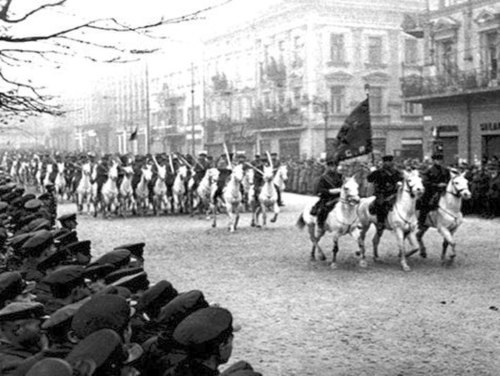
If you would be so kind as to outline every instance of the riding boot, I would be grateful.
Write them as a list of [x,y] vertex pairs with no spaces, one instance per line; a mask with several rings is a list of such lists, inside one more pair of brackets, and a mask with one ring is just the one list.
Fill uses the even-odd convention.
[[318,212],[317,217],[317,226],[323,231],[325,230],[324,227],[326,220],[328,216],[328,211],[325,207],[321,207]]
[[385,228],[385,223],[386,217],[385,213],[377,213],[377,223],[376,225],[377,231],[383,231]]
[[428,212],[428,209],[424,207],[420,209],[418,220],[418,227],[420,228],[427,227],[426,224],[426,220]]

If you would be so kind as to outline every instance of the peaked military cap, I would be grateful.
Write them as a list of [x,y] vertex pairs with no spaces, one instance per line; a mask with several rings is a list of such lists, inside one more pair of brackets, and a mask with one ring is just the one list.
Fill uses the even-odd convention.
[[10,192],[13,188],[12,183],[7,183],[9,184],[4,184],[0,185],[0,195],[4,195]]
[[57,266],[61,264],[67,259],[68,255],[68,253],[64,250],[58,250],[42,259],[37,265],[37,269],[42,271],[46,271],[46,270]]
[[38,209],[42,206],[42,202],[40,200],[36,199],[31,199],[24,204],[24,208],[31,211],[32,209],[33,211]]
[[111,264],[103,264],[101,265],[94,265],[86,267],[84,273],[84,278],[89,279],[92,281],[95,281],[99,279],[105,279],[103,278],[117,269]]
[[179,295],[173,299],[161,309],[158,320],[162,324],[167,324],[174,327],[181,321],[190,314],[195,311],[209,306],[208,302],[206,301],[202,292],[198,290],[192,290],[187,292],[186,292]]
[[47,230],[40,230],[33,233],[33,235],[24,243],[22,247],[25,252],[30,255],[40,255],[42,252],[44,250],[52,244],[53,240],[51,232]]
[[19,249],[23,246],[25,242],[32,237],[32,233],[24,233],[22,234],[16,235],[9,239],[9,244],[14,250],[18,250]]
[[394,157],[391,155],[385,155],[382,157],[382,161],[386,162],[390,162],[394,160]]
[[205,345],[220,343],[224,342],[233,332],[233,328],[232,324],[233,320],[231,313],[226,309],[219,307],[207,307],[196,311],[187,316],[175,329],[173,333],[173,337],[175,341],[189,349],[201,352],[208,349]]
[[91,241],[89,240],[85,240],[83,241],[79,241],[71,243],[66,245],[65,248],[69,253],[74,255],[75,254],[80,253],[88,255],[92,254],[91,253]]
[[1,201],[0,202],[0,213],[4,212],[9,208],[9,204],[7,202]]
[[149,287],[149,281],[146,272],[141,272],[133,275],[129,275],[122,278],[112,283],[113,286],[120,287],[124,287],[131,291],[132,293],[136,293],[141,290],[147,290]]
[[128,357],[127,353],[123,349],[121,337],[114,331],[107,328],[103,328],[92,333],[87,336],[79,343],[78,343],[68,355],[65,360],[74,366],[78,361],[88,359],[92,360],[95,364],[97,370],[107,364],[112,367],[120,369],[121,367],[126,361]]
[[153,311],[162,307],[169,303],[173,299],[178,296],[177,290],[173,287],[171,283],[165,280],[161,280],[153,286],[146,290],[139,299],[137,306],[137,310],[142,312],[147,311]]
[[74,231],[66,231],[62,233],[53,238],[56,244],[59,248],[64,247],[68,245],[73,243],[78,242],[78,237],[76,232]]
[[62,224],[62,222],[70,220],[75,221],[76,219],[76,213],[69,213],[71,214],[66,214],[62,215],[58,218],[58,222],[59,220]]
[[73,376],[73,370],[69,363],[64,360],[56,358],[46,358],[39,361],[32,366],[26,374],[26,376]]
[[129,251],[130,253],[136,257],[143,259],[144,249],[145,245],[144,241],[139,243],[134,243],[121,245],[117,247],[114,248],[114,250],[124,249]]
[[94,296],[81,307],[74,316],[72,323],[72,329],[79,338],[85,338],[90,334],[104,328],[114,330],[119,333],[123,331],[129,322],[131,310],[126,300],[118,295],[103,294]]
[[47,230],[51,230],[52,226],[50,221],[45,218],[37,218],[35,219],[29,223],[29,227],[32,227],[32,231]]
[[99,264],[111,264],[118,268],[125,265],[129,264],[131,255],[130,251],[123,249],[119,249],[107,253],[102,256],[94,262],[93,261],[92,265]]
[[439,153],[433,153],[431,157],[433,161],[434,160],[443,160],[443,154]]
[[48,200],[51,199],[52,195],[49,193],[46,192],[38,196],[38,199],[42,201]]
[[50,315],[50,317],[41,325],[42,329],[50,330],[50,329],[65,325],[69,325],[74,316],[81,306],[92,298],[89,297],[74,303],[69,304],[59,309]]
[[14,299],[18,295],[22,293],[25,287],[25,284],[20,273],[18,272],[5,272],[0,274],[0,307],[3,307],[6,301]]
[[41,318],[44,314],[44,307],[41,303],[29,302],[14,302],[7,305],[7,306],[0,310],[0,322],[11,321],[34,318]]
[[144,269],[140,267],[136,267],[138,268],[126,268],[117,270],[110,273],[105,277],[105,282],[106,284],[110,284],[119,280],[122,278],[144,272]]
[[52,288],[68,288],[70,289],[84,282],[84,268],[79,265],[68,265],[60,268],[46,276],[42,281]]

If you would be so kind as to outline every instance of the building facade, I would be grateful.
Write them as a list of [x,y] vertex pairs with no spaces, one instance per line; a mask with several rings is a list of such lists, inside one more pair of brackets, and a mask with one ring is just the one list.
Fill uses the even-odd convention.
[[421,157],[423,140],[421,110],[418,104],[406,103],[401,100],[400,80],[405,65],[416,66],[423,52],[422,43],[416,38],[403,32],[401,26],[406,10],[420,11],[424,4],[420,1],[355,1],[330,3],[326,2],[301,0],[286,2],[268,10],[266,14],[241,27],[206,41],[204,45],[205,89],[205,140],[207,148],[214,154],[221,151],[224,142],[232,149],[258,153],[269,151],[278,152],[282,158],[319,157],[327,146],[333,145],[337,133],[347,116],[359,102],[365,99],[365,87],[369,85],[371,116],[375,148],[378,153],[395,153],[407,157]]
[[[422,33],[425,49],[425,59],[419,71],[406,74],[403,81],[403,93],[406,100],[423,105],[426,140],[425,148],[427,155],[437,149],[442,150],[448,163],[453,163],[463,160],[470,162],[477,162],[484,158],[500,157],[500,72],[498,62],[500,55],[500,2],[496,0],[448,0],[433,3],[429,11],[420,16]],[[410,28],[406,31],[413,33],[418,27]]]

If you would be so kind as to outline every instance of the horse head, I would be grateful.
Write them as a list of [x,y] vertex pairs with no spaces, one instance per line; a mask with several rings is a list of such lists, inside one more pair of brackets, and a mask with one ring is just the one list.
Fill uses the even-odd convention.
[[220,173],[218,169],[216,168],[211,168],[207,170],[208,178],[209,183],[212,184],[216,183],[218,180]]
[[166,166],[162,165],[158,165],[157,168],[158,172],[158,176],[161,180],[165,180],[167,172]]
[[255,172],[253,168],[250,168],[246,171],[245,176],[249,185],[253,185],[254,184],[254,180]]
[[126,166],[122,168],[126,176],[129,177],[134,174],[134,171],[132,166]]
[[359,203],[360,199],[359,194],[359,185],[356,180],[355,177],[350,177],[344,181],[344,183],[342,186],[341,195],[341,199],[346,201],[347,203],[351,205],[355,205]]
[[63,163],[57,163],[58,171],[61,174],[63,174],[65,169],[65,164]]
[[142,173],[142,178],[147,182],[151,181],[153,172],[152,171],[151,165],[147,164],[141,169]]
[[422,179],[419,174],[418,170],[412,170],[411,172],[403,171],[404,177],[403,186],[403,190],[407,190],[412,198],[419,198],[423,195],[424,191],[424,187]]
[[461,173],[454,169],[450,170],[451,178],[448,184],[447,191],[453,194],[454,196],[463,198],[463,199],[467,200],[471,198],[471,193],[469,189],[468,181],[465,177],[465,172]]
[[183,165],[179,167],[177,172],[177,176],[183,181],[187,178],[188,170],[187,166]]
[[90,176],[91,172],[91,167],[90,163],[86,162],[88,163],[83,164],[82,167],[82,174],[88,176]]
[[243,166],[240,164],[233,168],[232,175],[236,181],[240,182],[243,180],[244,174]]
[[268,182],[272,180],[274,176],[273,168],[270,166],[264,166],[263,171],[263,180]]
[[288,169],[286,165],[281,165],[283,166],[280,166],[277,173],[279,173],[278,174],[284,182],[288,180]]
[[112,180],[116,180],[118,177],[118,165],[116,162],[112,162],[114,163],[109,167],[108,174],[108,178]]

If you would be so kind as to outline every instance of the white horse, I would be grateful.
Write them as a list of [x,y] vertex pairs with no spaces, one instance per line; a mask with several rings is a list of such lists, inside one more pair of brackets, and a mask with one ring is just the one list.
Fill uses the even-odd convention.
[[114,160],[112,164],[108,171],[108,177],[105,183],[103,184],[101,193],[102,200],[102,204],[103,216],[106,217],[112,212],[118,208],[118,190],[117,186],[118,170],[118,164]]
[[211,198],[215,192],[217,188],[217,182],[220,174],[218,168],[209,168],[200,182],[196,190],[196,196],[199,201],[196,206],[203,212],[208,215],[208,213],[212,210],[211,205]]
[[37,191],[42,192],[43,190],[43,184],[42,175],[43,163],[41,159],[37,156],[36,157],[36,168],[35,179],[35,183],[37,190]]
[[119,189],[120,215],[123,216],[130,210],[134,213],[136,212],[136,203],[133,190],[132,183],[132,177],[134,173],[132,166],[121,167],[124,173]]
[[54,182],[56,195],[57,194],[59,197],[59,201],[61,201],[64,199],[64,195],[66,188],[66,180],[64,174],[65,168],[65,164],[64,162],[60,163],[58,161],[57,165],[58,171]]
[[[354,177],[345,179],[341,188],[339,201],[328,215],[324,225],[325,230],[333,233],[333,255],[331,267],[336,269],[336,257],[339,250],[338,245],[339,238],[344,235],[350,235],[357,240],[359,235],[358,222],[358,206],[360,201],[359,192],[359,186]],[[317,250],[319,254],[319,260],[323,261],[327,259],[319,244],[320,240],[326,231],[316,231],[317,217],[310,214],[314,203],[306,206],[304,210],[298,219],[296,225],[300,230],[307,226],[310,239],[312,243],[311,260],[315,261],[315,251]],[[366,267],[366,261],[361,258],[360,263],[360,267]]]
[[[237,227],[239,219],[240,206],[242,201],[241,186],[241,182],[244,176],[244,173],[242,165],[238,165],[234,167],[227,183],[223,189],[222,195],[224,203],[229,219],[228,227],[231,232],[235,231]],[[216,219],[217,207],[212,195],[211,199],[213,220],[212,227],[216,227]]]
[[172,191],[174,202],[174,212],[181,213],[185,212],[186,208],[185,202],[186,200],[185,194],[186,194],[185,182],[188,174],[188,170],[186,166],[179,166],[174,182],[172,189]]
[[50,179],[50,175],[51,175],[53,171],[53,167],[52,163],[47,163],[45,176],[43,182],[43,188],[45,191],[45,187],[50,184],[52,183]]
[[279,195],[282,197],[282,194],[285,190],[286,186],[286,182],[288,179],[288,169],[286,165],[281,165],[277,170],[273,179],[273,183],[277,190]]
[[13,160],[10,170],[10,175],[14,180],[15,184],[19,182],[18,174],[17,176],[18,170],[18,164],[19,162],[17,158]]
[[[417,227],[416,204],[416,200],[421,197],[424,192],[422,180],[417,170],[414,170],[410,173],[403,171],[404,177],[402,184],[399,185],[395,204],[389,212],[386,219],[385,228],[394,231],[398,243],[400,262],[404,271],[411,270],[407,263],[405,248],[405,238],[409,241],[411,246],[417,247],[416,233]],[[364,243],[366,234],[371,224],[377,222],[376,216],[372,215],[369,211],[369,207],[374,202],[375,196],[361,199],[359,207],[360,231],[358,243],[362,259],[365,259],[365,247]],[[376,232],[373,239],[373,251],[374,259],[378,260],[378,245],[384,229]]]
[[255,193],[255,189],[254,182],[255,172],[253,168],[249,168],[245,171],[244,178],[242,183],[244,194],[244,198],[243,198],[246,210],[252,210],[253,208],[254,197]]
[[273,182],[274,174],[272,166],[265,166],[263,173],[263,183],[258,197],[259,203],[258,205],[254,205],[255,207],[252,214],[252,226],[260,227],[259,220],[259,216],[262,212],[263,227],[267,225],[267,210],[272,211],[274,215],[270,220],[273,224],[277,219],[277,217],[280,211],[278,203],[278,193],[275,186]]
[[86,202],[87,205],[87,213],[90,214],[90,209],[92,190],[92,186],[90,180],[91,166],[88,162],[82,165],[81,170],[82,175],[76,190],[77,206],[79,214],[83,211],[83,207]]
[[159,215],[160,211],[162,210],[165,212],[167,212],[169,205],[169,201],[167,197],[167,188],[165,180],[167,173],[167,168],[165,165],[161,165],[157,162],[155,157],[152,157],[155,163],[157,168],[157,178],[153,190],[154,195],[153,198],[153,210],[155,215]]
[[147,165],[141,168],[141,178],[135,190],[135,193],[138,210],[140,215],[144,215],[148,213],[147,212],[149,205],[149,190],[148,186],[153,174],[151,165]]
[[463,221],[463,217],[461,210],[462,199],[471,199],[471,193],[468,185],[468,181],[465,177],[465,172],[461,174],[455,170],[451,170],[451,178],[447,185],[445,193],[440,197],[437,209],[430,212],[427,216],[425,226],[421,228],[417,231],[417,238],[419,245],[421,257],[426,257],[426,249],[423,241],[423,237],[428,228],[432,227],[436,228],[443,238],[441,259],[444,264],[446,261],[446,253],[448,245],[452,246],[449,263],[452,264],[456,255],[456,243],[453,236]]

